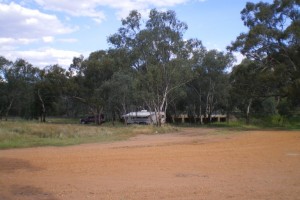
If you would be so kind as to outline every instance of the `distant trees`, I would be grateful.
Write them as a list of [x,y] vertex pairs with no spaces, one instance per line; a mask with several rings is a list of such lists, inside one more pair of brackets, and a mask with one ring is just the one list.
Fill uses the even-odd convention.
[[[231,67],[234,59],[232,55],[228,53],[219,52],[215,50],[210,51],[206,52],[201,65],[196,68],[196,69],[200,75],[198,79],[199,86],[198,87],[202,91],[199,91],[203,97],[202,103],[203,102],[202,106],[204,111],[202,114],[206,115],[211,122],[211,115],[217,111],[225,113],[226,109],[226,103],[228,96],[228,89],[229,85],[228,78],[228,74],[225,70]],[[193,87],[197,88],[197,86]]]
[[246,119],[246,123],[249,124],[250,122],[250,117],[251,109],[255,101],[259,101],[261,102],[266,99],[273,96],[278,97],[275,92],[276,90],[276,85],[274,85],[274,77],[270,76],[270,71],[266,69],[267,70],[260,71],[260,66],[257,62],[250,60],[245,59],[242,63],[234,67],[230,76],[230,83],[231,87],[229,93],[231,97],[234,101],[235,107],[242,111]]
[[41,121],[45,122],[46,114],[50,111],[54,109],[54,104],[57,104],[63,92],[63,89],[66,84],[65,70],[57,65],[46,67],[45,69],[41,69],[34,67],[29,63],[23,59],[18,59],[14,62],[9,61],[3,57],[1,57],[1,69],[0,73],[1,77],[0,86],[0,118],[5,117],[6,121],[9,114],[10,114],[22,117],[26,119],[32,119],[40,117]]
[[0,115],[3,116],[4,114],[6,121],[8,116],[12,109],[14,110],[15,114],[27,118],[32,118],[34,110],[31,106],[33,102],[32,98],[33,96],[33,89],[38,69],[34,67],[29,63],[23,59],[19,59],[14,62],[9,61],[2,57],[1,58],[1,84],[0,88],[1,98],[1,109]]
[[226,70],[231,66],[234,59],[230,53],[219,52],[216,50],[212,50],[208,51],[204,49],[201,54],[194,62],[192,69],[194,73],[198,74],[198,77],[189,82],[186,87],[187,94],[188,98],[185,99],[186,104],[187,112],[192,118],[199,117],[201,125],[203,122],[201,116],[205,116],[207,118],[211,121],[211,115],[217,112],[222,113],[226,113],[227,107],[228,92],[229,88],[228,73]]
[[277,86],[272,92],[274,96],[286,97],[295,106],[300,106],[300,20],[300,2],[297,0],[275,0],[272,4],[261,2],[256,4],[252,3],[247,3],[246,6],[241,13],[243,22],[250,30],[246,33],[241,33],[229,48],[232,51],[239,51],[250,59],[257,63],[255,65],[257,68],[254,74],[259,75],[267,70],[269,74],[268,75],[274,79],[273,84]]
[[59,104],[65,92],[68,88],[66,88],[67,84],[66,70],[61,67],[58,65],[52,65],[54,66],[49,66],[44,69],[40,70],[39,71],[35,85],[34,91],[35,93],[35,105],[42,122],[46,122],[46,116],[49,110],[55,110],[55,105]]
[[98,51],[91,53],[88,59],[84,60],[77,66],[77,70],[76,74],[70,77],[70,81],[72,82],[72,90],[69,91],[69,95],[73,98],[79,101],[87,106],[89,112],[96,116],[96,123],[99,124],[101,123],[101,115],[105,106],[107,102],[108,96],[108,88],[106,82],[113,76],[114,70],[113,60],[110,59],[106,51]]
[[13,103],[13,99],[9,93],[9,84],[11,84],[12,83],[8,83],[8,69],[12,66],[12,62],[1,56],[0,59],[0,118],[1,120],[4,114],[7,119],[7,116],[10,110]]
[[[292,115],[294,108],[300,105],[300,44],[300,24],[299,1],[293,0],[275,0],[272,4],[266,3],[248,3],[241,13],[243,22],[250,30],[246,33],[241,33],[233,43],[228,48],[229,52],[222,52],[215,50],[207,50],[199,39],[185,39],[184,34],[187,29],[187,25],[176,18],[175,12],[151,10],[147,20],[143,21],[139,12],[133,10],[126,19],[122,19],[122,25],[116,33],[108,37],[108,41],[111,46],[110,50],[101,50],[93,52],[86,58],[82,56],[74,58],[68,70],[58,65],[49,66],[43,69],[33,66],[25,60],[19,59],[13,62],[0,56],[0,119],[13,115],[29,119],[39,118],[44,123],[48,115],[71,116],[90,114],[98,117],[95,123],[100,124],[102,112],[112,120],[119,118],[125,113],[142,109],[147,109],[159,113],[164,112],[170,115],[186,114],[196,122],[203,123],[202,119],[203,115],[211,122],[213,114],[221,113],[229,115],[232,111],[241,113],[249,124],[252,113],[278,113],[286,118]],[[239,51],[248,58],[232,68],[234,60],[231,51]]]

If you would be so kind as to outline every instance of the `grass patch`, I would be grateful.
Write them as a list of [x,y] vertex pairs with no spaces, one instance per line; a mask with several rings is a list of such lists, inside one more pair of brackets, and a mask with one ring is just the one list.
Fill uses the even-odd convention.
[[252,117],[250,121],[250,124],[246,124],[245,120],[243,119],[226,122],[216,122],[209,124],[204,124],[204,125],[189,123],[178,124],[177,126],[180,127],[196,127],[217,128],[223,128],[231,130],[245,131],[250,130],[259,130],[263,129],[264,130],[268,129],[283,130],[300,130],[300,116],[296,116],[289,118],[284,118],[279,115],[272,115],[274,116],[258,117]]
[[270,129],[289,130],[300,130],[300,117],[298,116],[293,116],[288,118],[280,116],[281,115],[270,115],[272,116],[257,117],[253,117],[251,120],[251,124],[252,124],[257,127],[263,129]]
[[199,127],[208,128],[222,128],[232,130],[230,129],[239,130],[250,130],[261,129],[260,127],[252,124],[248,125],[247,125],[242,121],[236,120],[238,121],[231,121],[227,123],[228,122],[214,122],[210,124],[192,124],[188,123],[180,124],[176,125],[179,127],[190,127],[201,128]]
[[130,126],[119,125],[114,127],[108,124],[100,126],[92,125],[82,125],[70,123],[66,124],[50,122],[51,123],[43,123],[23,121],[0,121],[0,149],[17,148],[44,146],[63,146],[87,143],[110,142],[128,139],[139,134],[158,134],[167,132],[176,131],[176,128],[167,125],[162,127],[146,126],[140,126],[136,125]]

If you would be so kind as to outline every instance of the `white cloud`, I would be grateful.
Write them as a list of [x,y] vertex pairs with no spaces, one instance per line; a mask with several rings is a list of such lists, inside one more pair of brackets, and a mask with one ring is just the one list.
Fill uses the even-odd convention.
[[[151,8],[163,9],[185,3],[189,1],[190,0],[126,0],[122,1],[114,0],[113,1],[107,0],[107,6],[108,6],[112,8],[117,9],[117,17],[120,18],[124,18],[128,16],[129,12],[133,10],[137,10],[145,16],[145,14],[148,14]],[[97,0],[100,1],[102,0]]]
[[55,41],[66,43],[74,43],[78,42],[78,39],[74,38],[65,38],[55,39],[54,37],[50,36],[45,36],[40,39],[35,39],[29,38],[31,39],[25,38],[13,38],[5,37],[1,38],[0,36],[0,51],[2,51],[4,50],[4,46],[15,46],[15,48],[22,45],[28,45],[33,43],[37,43],[41,41],[45,43],[52,43]]
[[0,51],[4,45],[25,45],[38,41],[37,39],[29,38],[31,39],[27,38],[16,38],[4,37],[0,37]]
[[126,17],[131,10],[139,10],[140,12],[144,12],[154,7],[159,8],[170,7],[188,2],[190,0],[121,0],[123,1],[117,0],[50,0],[52,1],[46,0],[35,0],[35,2],[44,8],[50,10],[59,11],[67,13],[73,16],[79,16],[90,17],[95,21],[100,23],[106,18],[103,11],[105,7],[116,9],[116,13],[118,18],[122,18]]
[[105,20],[105,16],[103,12],[98,9],[99,4],[97,1],[93,0],[87,1],[89,0],[76,0],[50,0],[52,1],[44,0],[35,0],[36,4],[37,3],[44,8],[48,10],[52,10],[57,11],[64,12],[72,16],[80,16],[89,17],[93,19],[95,21],[99,23]]
[[62,50],[51,48],[42,48],[44,49],[39,49],[24,51],[10,51],[12,52],[7,51],[3,52],[3,54],[0,53],[0,55],[2,55],[6,58],[13,61],[17,59],[18,58],[23,58],[27,61],[35,66],[42,68],[46,66],[51,65],[58,64],[66,68],[72,63],[72,59],[76,56],[77,57],[81,55],[81,53],[74,51],[70,51]]
[[43,13],[37,10],[25,8],[13,2],[9,4],[4,4],[0,3],[0,37],[20,38],[41,38],[45,36],[51,36],[61,34],[66,34],[75,31],[75,29],[64,25],[59,20],[55,15],[51,15]]
[[74,43],[78,42],[78,39],[74,38],[62,38],[57,40],[60,42],[69,43]]
[[54,37],[50,36],[46,36],[42,37],[42,40],[46,43],[52,43],[54,41]]
[[147,0],[142,0],[141,2],[144,4],[149,3],[147,4],[152,5],[158,7],[168,7],[173,6],[187,2],[187,0],[149,0],[151,1]]
[[234,62],[234,65],[237,65],[241,63],[243,59],[247,58],[239,52],[234,52],[233,54],[235,57],[236,58],[236,62]]
[[[52,43],[57,40],[54,38],[59,35],[63,35],[74,32],[77,28],[72,28],[62,23],[55,15],[45,14],[38,10],[24,7],[13,2],[6,4],[0,2],[0,54],[10,60],[14,60],[18,58],[24,58],[29,62],[37,66],[42,67],[46,65],[57,64],[57,63],[63,66],[69,66],[74,56],[79,56],[80,53],[73,51],[59,50],[52,48],[35,49],[31,50],[25,50],[32,44],[39,45],[47,43],[47,44]],[[58,40],[56,41],[64,42],[75,42],[75,39],[63,40]],[[22,3],[22,5],[26,5],[26,3]]]

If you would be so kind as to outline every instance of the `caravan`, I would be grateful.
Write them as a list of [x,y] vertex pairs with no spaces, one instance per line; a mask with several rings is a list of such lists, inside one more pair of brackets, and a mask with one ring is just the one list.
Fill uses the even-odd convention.
[[166,117],[164,112],[160,112],[160,114],[156,112],[150,112],[146,110],[140,110],[142,111],[132,112],[131,112],[122,116],[124,119],[126,124],[156,124],[160,116],[161,119],[161,122],[162,124],[166,122]]

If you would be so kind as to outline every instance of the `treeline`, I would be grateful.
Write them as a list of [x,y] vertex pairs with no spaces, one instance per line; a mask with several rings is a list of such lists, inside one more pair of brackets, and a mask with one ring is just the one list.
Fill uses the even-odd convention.
[[[101,50],[91,53],[88,58],[75,57],[68,70],[58,65],[47,66],[43,69],[34,66],[21,58],[13,62],[8,60],[4,57],[0,57],[0,119],[10,116],[18,116],[28,119],[39,119],[44,122],[47,116],[54,116],[77,117],[88,114],[97,116],[103,112],[108,119],[119,120],[124,113],[145,109],[158,112],[166,112],[167,116],[185,114],[195,118],[203,115],[209,117],[214,113],[235,114],[244,117],[249,124],[250,115],[270,115],[279,114],[286,117],[292,116],[300,105],[300,23],[299,2],[295,0],[275,1],[271,4],[265,3],[248,3],[241,13],[243,22],[249,29],[248,33],[242,33],[228,48],[228,52],[222,52],[215,50],[207,50],[199,39],[187,39],[182,36],[187,29],[187,25],[176,18],[176,13],[172,11],[161,12],[154,9],[150,12],[148,20],[144,23],[138,11],[132,11],[127,18],[122,20],[122,25],[116,33],[108,37],[108,42],[112,47],[108,50]],[[241,64],[233,66],[234,60],[233,51],[238,51],[247,57]]]

